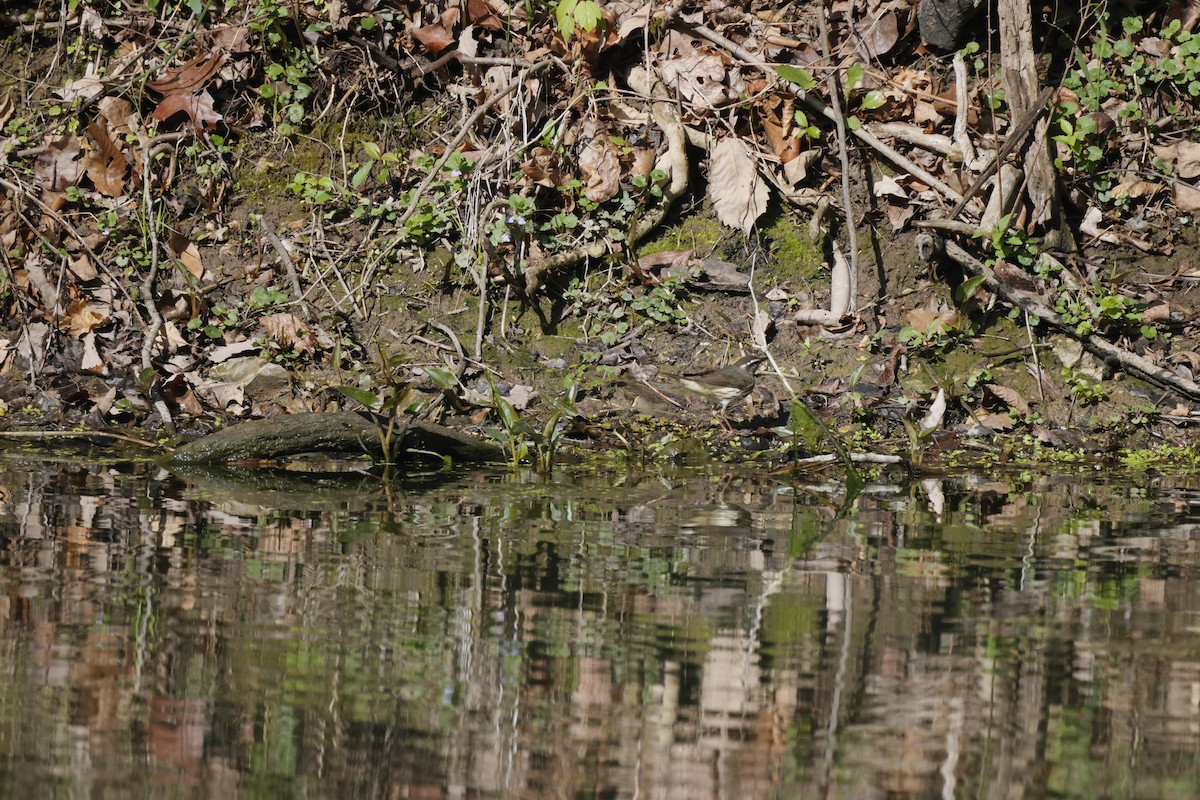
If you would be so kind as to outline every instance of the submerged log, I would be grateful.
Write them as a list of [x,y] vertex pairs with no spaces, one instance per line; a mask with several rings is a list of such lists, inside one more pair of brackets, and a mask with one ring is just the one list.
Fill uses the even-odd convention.
[[335,412],[290,415],[244,422],[187,443],[166,457],[165,463],[178,465],[273,459],[307,453],[329,453],[401,460],[405,451],[424,450],[464,462],[487,462],[504,460],[502,448],[440,425],[413,419],[397,419],[392,436],[391,453],[385,454],[381,433],[387,431],[388,418],[364,412]]

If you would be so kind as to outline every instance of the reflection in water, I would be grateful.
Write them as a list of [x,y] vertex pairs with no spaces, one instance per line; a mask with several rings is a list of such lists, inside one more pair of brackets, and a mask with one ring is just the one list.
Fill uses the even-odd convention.
[[479,473],[386,487],[371,477],[257,476],[252,490],[224,475],[198,475],[189,483],[150,474],[149,468],[7,464],[0,482],[0,784],[16,795],[438,797],[885,797],[1196,796],[1200,745],[1200,499],[1186,488],[1146,490],[1049,479],[1039,483],[957,481],[867,493],[841,516],[824,496],[743,476],[562,475],[550,482]]

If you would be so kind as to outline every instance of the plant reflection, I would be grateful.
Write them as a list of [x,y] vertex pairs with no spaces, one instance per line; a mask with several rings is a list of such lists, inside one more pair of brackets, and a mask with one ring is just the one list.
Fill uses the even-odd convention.
[[1026,795],[1099,796],[1120,785],[1130,794],[1194,793],[1200,744],[1197,546],[1193,493],[1047,479],[1037,482],[946,481],[914,491],[868,486],[845,514],[819,491],[786,488],[750,476],[686,473],[653,477],[557,474],[528,481],[510,474],[461,474],[385,489],[368,476],[242,492],[211,476],[190,484],[141,469],[75,465],[27,470],[10,465],[0,478],[0,724],[4,785],[33,794],[50,785],[90,794],[112,787],[130,794],[221,795],[712,796],[734,798],[841,794],[978,796],[1020,785]]

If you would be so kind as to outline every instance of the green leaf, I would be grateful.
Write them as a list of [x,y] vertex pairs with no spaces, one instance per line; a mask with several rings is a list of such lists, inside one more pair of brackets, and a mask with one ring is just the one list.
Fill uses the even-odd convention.
[[442,368],[432,367],[425,367],[424,371],[433,382],[441,389],[445,391],[452,391],[458,388],[458,381],[454,374],[448,370]]
[[575,19],[574,15],[574,11],[576,4],[576,0],[561,0],[555,8],[554,13],[557,26],[559,32],[566,41],[570,40],[574,32]]
[[816,82],[811,73],[807,70],[789,65],[776,65],[775,70],[780,77],[789,82],[798,85],[803,91],[810,91],[816,87]]
[[381,405],[381,400],[378,396],[371,392],[351,385],[339,385],[335,387],[338,392],[350,399],[372,410],[378,409]]
[[512,403],[498,394],[495,394],[494,400],[496,407],[500,414],[502,422],[507,430],[514,431],[521,430],[522,426],[520,417]]
[[576,23],[586,32],[590,32],[595,30],[604,18],[604,13],[602,8],[596,3],[591,0],[584,0],[576,4],[574,15]]
[[955,297],[960,303],[964,303],[972,298],[986,279],[981,275],[972,277],[962,283],[955,292]]
[[381,149],[377,143],[368,141],[363,144],[364,151],[368,157],[374,160],[378,160],[382,158],[382,153]]
[[862,100],[861,107],[865,110],[872,110],[881,107],[886,103],[886,99],[881,91],[877,90],[872,90],[865,95]]
[[864,76],[865,70],[861,64],[856,63],[846,71],[845,80],[845,90],[847,94],[853,91],[859,84]]
[[851,116],[846,119],[847,127],[851,130],[857,130],[861,128],[861,121],[855,116]]
[[354,189],[358,189],[365,181],[369,174],[373,163],[369,161],[360,166],[351,179],[351,185]]

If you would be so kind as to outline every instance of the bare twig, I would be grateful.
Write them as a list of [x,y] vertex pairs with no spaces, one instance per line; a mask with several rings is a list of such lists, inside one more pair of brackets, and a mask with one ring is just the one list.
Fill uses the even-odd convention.
[[1115,345],[1098,335],[1080,335],[1074,326],[1066,322],[1036,294],[1019,290],[999,280],[990,268],[952,241],[946,241],[945,254],[974,274],[982,276],[988,289],[998,293],[1007,302],[1019,308],[1050,326],[1077,340],[1090,352],[1132,374],[1162,388],[1194,401],[1200,401],[1200,385],[1159,366],[1145,358]]
[[461,381],[462,377],[465,372],[467,364],[467,359],[462,346],[456,334],[447,326],[438,322],[430,320],[427,324],[431,327],[443,333],[450,339],[457,357],[457,364],[455,374],[456,379]]
[[1044,87],[1034,104],[1024,116],[1013,125],[1011,132],[1007,135],[1003,144],[969,189],[965,192],[946,219],[953,220],[964,210],[967,204],[982,188],[985,183],[1012,151],[1022,145],[1037,121],[1048,108],[1047,103],[1055,87]]
[[[158,443],[152,442],[129,435],[113,431],[91,430],[68,431],[64,430],[57,430],[53,431],[0,431],[0,438],[13,439],[35,439],[39,440],[57,438],[70,438],[74,439],[87,438],[102,438],[128,442],[143,447],[154,449],[163,449]],[[170,451],[170,447],[165,448]]]
[[552,66],[557,66],[568,71],[558,58],[548,58],[525,69],[511,82],[497,91],[477,108],[464,123],[459,132],[451,142],[445,146],[444,152],[414,192],[408,206],[396,221],[396,227],[402,229],[416,211],[425,193],[435,180],[439,178],[442,169],[476,125],[494,105],[521,86],[534,75]]
[[[157,221],[151,191],[150,159],[148,149],[143,146],[142,171],[143,211],[145,218],[144,223],[148,233],[151,263],[141,287],[143,307],[149,323],[141,350],[142,371],[150,374],[154,369],[152,359],[155,342],[164,326],[164,321],[157,307],[156,283],[160,265],[160,248],[157,235]],[[157,379],[150,381],[147,391],[148,398],[159,416],[168,435],[174,437],[177,433],[170,410],[157,387]]]
[[[290,279],[295,297],[299,299],[305,295],[295,268],[295,263],[290,251],[279,236],[272,222],[264,215],[259,218],[259,225],[266,239],[278,253]],[[307,316],[307,306],[301,303],[302,312]]]
[[953,62],[956,84],[956,115],[953,127],[953,140],[960,152],[963,164],[969,167],[976,160],[976,154],[967,129],[969,103],[967,87],[968,83],[967,70],[964,57],[961,53],[956,53]]
[[[846,125],[840,102],[841,91],[838,77],[833,71],[827,75],[827,85],[830,96],[830,107],[834,114],[834,121],[838,136],[838,144],[841,168],[841,185],[850,254],[850,285],[848,313],[855,312],[856,298],[854,288],[857,284],[858,266],[858,251],[856,226],[850,192],[849,160],[846,144]],[[824,1],[818,4],[817,16],[823,49],[827,58],[832,59]]]

